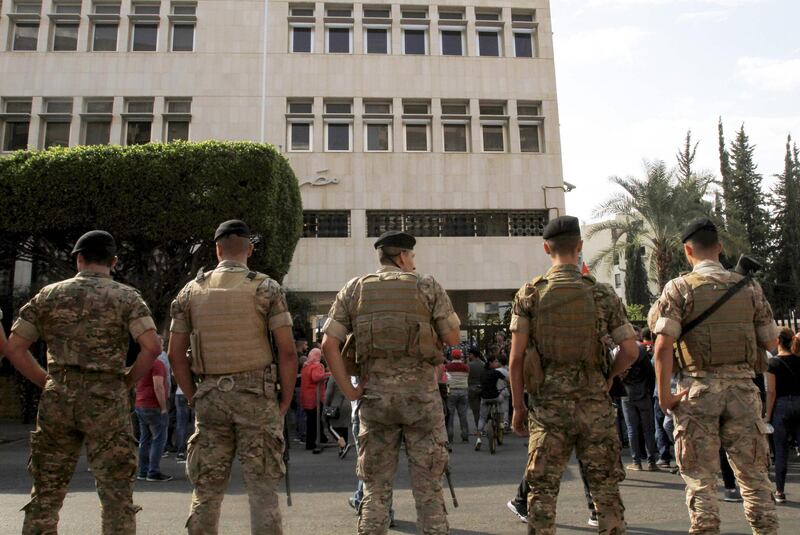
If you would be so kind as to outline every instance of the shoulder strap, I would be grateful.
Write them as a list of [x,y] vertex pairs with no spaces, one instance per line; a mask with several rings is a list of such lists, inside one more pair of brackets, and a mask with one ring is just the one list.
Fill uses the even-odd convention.
[[683,327],[681,339],[705,321],[717,311],[735,295],[745,287],[753,278],[748,276],[744,278],[732,287],[728,289],[726,293],[716,302],[696,318]]
[[255,280],[257,276],[257,272],[250,270],[247,275],[247,279],[251,281]]

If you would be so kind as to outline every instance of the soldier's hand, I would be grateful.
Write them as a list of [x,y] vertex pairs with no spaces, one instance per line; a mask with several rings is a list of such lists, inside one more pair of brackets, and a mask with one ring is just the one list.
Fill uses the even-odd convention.
[[664,396],[659,398],[659,404],[663,412],[667,413],[666,412],[674,409],[682,400],[688,396],[690,390],[686,390],[682,391],[675,394],[670,393]]
[[351,387],[350,391],[345,394],[349,401],[357,401],[363,396],[365,383],[362,379],[356,387]]
[[512,421],[512,429],[517,436],[523,437],[527,437],[529,434],[527,427],[526,411],[515,408],[513,412]]

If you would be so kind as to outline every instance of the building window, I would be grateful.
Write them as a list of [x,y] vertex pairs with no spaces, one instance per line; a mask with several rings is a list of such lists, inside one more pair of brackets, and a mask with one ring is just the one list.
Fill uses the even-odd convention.
[[289,147],[291,152],[310,152],[312,149],[312,137],[313,127],[311,122],[293,122],[289,124]]
[[365,52],[368,54],[388,54],[390,49],[389,44],[389,28],[368,28],[365,31]]
[[442,111],[442,115],[457,115],[464,116],[468,115],[468,104],[464,102],[445,102],[447,101],[441,103]]
[[118,24],[102,23],[96,23],[94,26],[94,33],[92,51],[109,51],[113,52],[117,50]]
[[441,47],[443,55],[458,56],[464,55],[464,47],[463,40],[464,33],[460,30],[441,30]]
[[294,53],[311,53],[313,50],[313,36],[314,34],[312,26],[291,26],[291,32],[290,51]]
[[481,116],[505,116],[505,105],[502,103],[490,103],[481,102],[479,106]]
[[411,8],[407,9],[402,9],[401,14],[401,19],[413,19],[422,20],[427,19],[427,10],[423,9],[414,9]]
[[81,9],[80,3],[75,4],[65,3],[55,3],[55,14],[63,14],[80,15]]
[[17,14],[24,14],[39,15],[41,12],[41,3],[34,3],[18,2],[15,4],[15,8],[14,12]]
[[290,6],[290,16],[295,17],[314,17],[314,5],[298,5],[296,6]]
[[46,121],[45,126],[44,149],[56,146],[59,147],[69,147],[70,123],[66,122]]
[[403,28],[403,53],[407,55],[423,55],[427,54],[427,32],[425,29]]
[[459,152],[463,153],[468,151],[468,137],[467,133],[468,129],[468,125],[464,123],[454,124],[449,124],[445,123],[443,126],[444,146],[444,152]]
[[44,136],[43,148],[45,149],[56,146],[65,147],[69,146],[69,141],[73,103],[71,99],[67,100],[55,99],[45,101],[44,106],[44,112],[41,116],[44,122],[43,126]]
[[194,40],[195,24],[173,24],[172,35],[172,51],[185,51],[190,52],[194,50]]
[[512,22],[535,22],[535,14],[531,10],[526,12],[512,12]]
[[533,124],[520,124],[520,148],[521,152],[526,152],[537,153],[541,152],[540,133],[540,129],[539,125]]
[[365,142],[366,150],[370,152],[386,152],[391,151],[391,145],[390,141],[391,137],[391,123],[367,123],[365,126]]
[[105,145],[110,143],[110,134],[113,105],[113,99],[102,99],[98,100],[91,100],[86,102],[85,111],[83,115],[84,123],[83,140],[83,144],[88,145]]
[[119,15],[120,11],[120,4],[103,4],[97,3],[94,7],[94,14],[100,14]]
[[445,210],[443,211],[367,211],[367,237],[376,237],[389,230],[399,230],[408,232],[418,237],[482,237],[541,236],[548,221],[548,210],[512,211],[495,211],[489,210],[467,211]]
[[514,34],[515,57],[533,57],[534,53],[533,48],[533,34],[529,31],[514,31],[513,36]]
[[52,49],[54,51],[77,51],[77,43],[79,24],[67,23],[56,23],[54,27]]
[[479,21],[500,21],[500,13],[497,11],[476,11],[475,18]]
[[303,216],[303,238],[345,238],[350,237],[350,211],[304,211]]
[[500,56],[500,31],[482,30],[478,30],[478,50],[480,56],[487,56],[496,57]]
[[440,7],[439,16],[439,20],[464,20],[464,11],[442,11]]
[[125,131],[125,139],[126,145],[132,145],[145,144],[150,142],[152,138],[153,104],[153,100],[137,100],[126,100],[125,107],[126,112],[124,116],[126,122]]
[[332,101],[334,102],[325,102],[325,150],[329,152],[348,152],[352,150],[352,124],[353,120],[352,111],[352,102]]
[[326,30],[326,39],[327,43],[326,50],[329,53],[342,53],[347,54],[351,53],[352,43],[352,33],[350,27],[328,27]]
[[368,102],[370,101],[364,103],[364,114],[370,114],[391,115],[391,102]]
[[385,8],[375,7],[371,8],[365,7],[363,10],[363,18],[374,18],[387,19],[391,18],[391,11],[389,8]]
[[5,100],[3,110],[5,112],[4,119],[2,146],[2,151],[7,152],[26,149],[28,146],[31,106],[31,100]]
[[428,136],[429,124],[406,124],[405,127],[406,151],[411,152],[424,152],[429,151]]
[[290,101],[288,104],[288,113],[293,114],[312,114],[313,103],[310,101]]
[[156,16],[160,14],[160,3],[138,3],[133,5],[133,13],[136,15],[147,15]]
[[502,125],[482,124],[483,152],[502,152],[505,150],[504,135],[504,128]]
[[348,18],[352,17],[352,8],[347,6],[328,6],[326,12],[326,16],[332,18]]
[[614,277],[615,284],[615,288],[621,288],[622,285],[621,274],[615,274]]
[[134,25],[133,32],[132,51],[157,51],[158,24],[150,24],[138,23]]
[[517,114],[520,116],[537,116],[541,115],[541,108],[539,103],[518,102],[517,107]]
[[38,39],[39,23],[27,23],[19,22],[14,25],[14,33],[12,50],[17,51],[35,51],[37,48]]
[[166,102],[166,113],[164,114],[165,130],[165,138],[166,142],[181,141],[189,141],[189,132],[191,117],[191,99],[180,98],[182,99],[168,99]]

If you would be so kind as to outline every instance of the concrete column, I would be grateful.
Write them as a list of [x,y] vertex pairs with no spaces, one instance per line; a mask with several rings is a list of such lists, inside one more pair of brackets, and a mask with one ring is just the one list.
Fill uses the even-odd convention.
[[165,106],[165,99],[162,95],[157,97],[155,97],[153,113],[153,120],[151,128],[151,142],[158,142],[165,141],[163,112],[166,111]]
[[110,144],[124,144],[125,138],[125,134],[123,121],[121,115],[124,111],[124,104],[123,97],[117,97],[113,98],[112,112],[113,114],[111,122],[109,140]]
[[38,114],[42,111],[43,102],[43,98],[39,96],[34,96],[32,99],[31,113],[29,129],[28,148],[35,149],[41,148],[42,121]]

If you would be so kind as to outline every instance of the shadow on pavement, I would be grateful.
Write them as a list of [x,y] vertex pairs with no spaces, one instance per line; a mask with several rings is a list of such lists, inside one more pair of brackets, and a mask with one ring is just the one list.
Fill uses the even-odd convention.
[[[408,521],[396,520],[394,528],[390,528],[389,532],[397,532],[412,535],[417,534],[416,523]],[[477,531],[455,528],[451,528],[449,532],[452,535],[486,535],[486,533]]]

